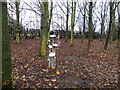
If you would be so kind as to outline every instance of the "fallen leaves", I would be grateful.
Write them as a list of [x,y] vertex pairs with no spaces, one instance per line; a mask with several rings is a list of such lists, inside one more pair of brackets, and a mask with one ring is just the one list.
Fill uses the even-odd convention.
[[[87,53],[85,52],[85,48],[86,42],[80,43],[79,38],[77,41],[75,38],[75,46],[70,48],[69,43],[64,42],[64,40],[61,40],[61,45],[58,50],[57,53],[57,65],[56,67],[48,68],[48,62],[37,55],[39,46],[39,40],[23,40],[21,41],[21,45],[17,45],[12,42],[12,53],[13,73],[13,79],[15,84],[15,88],[22,88],[20,87],[27,88],[31,88],[35,87],[39,88],[47,88],[45,87],[54,88],[62,88],[66,87],[68,88],[73,87],[71,88],[82,87],[89,87],[93,85],[95,85],[95,87],[116,87],[117,83],[118,76],[117,73],[117,56],[118,54],[116,48],[114,51],[111,49],[108,51],[104,51],[102,50],[102,46],[100,46],[100,44],[96,39],[96,42],[93,41],[94,47],[91,46],[91,49],[89,53]],[[63,82],[66,80],[67,80],[67,82]]]
[[27,76],[23,75],[22,77],[25,78]]
[[35,58],[31,58],[31,60],[35,60]]
[[49,79],[44,79],[45,82],[49,82],[51,80]]
[[54,79],[51,79],[52,82],[56,82],[57,81],[55,77]]
[[41,71],[47,72],[48,74],[49,70],[48,69],[44,69]]
[[58,75],[61,73],[58,71],[55,73]]
[[55,67],[51,67],[51,69],[55,69]]
[[12,57],[10,58],[13,60],[16,58]]
[[81,76],[83,74],[79,73],[75,73],[76,76]]
[[7,85],[11,83],[11,81],[10,80],[6,80],[2,82],[2,85]]
[[51,82],[50,81],[49,86],[52,86]]
[[20,78],[19,76],[14,76],[13,79],[16,80]]

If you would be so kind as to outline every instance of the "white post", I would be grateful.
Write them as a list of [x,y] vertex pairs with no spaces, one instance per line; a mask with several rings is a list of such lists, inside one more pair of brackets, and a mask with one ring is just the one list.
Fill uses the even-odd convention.
[[[55,41],[56,35],[50,35],[50,41],[48,41],[49,55],[48,62],[48,66],[51,67],[55,67],[56,65],[56,50],[59,45],[55,43]],[[59,38],[60,36],[58,35],[57,39],[60,39]],[[58,40],[57,40],[57,41],[58,41]]]

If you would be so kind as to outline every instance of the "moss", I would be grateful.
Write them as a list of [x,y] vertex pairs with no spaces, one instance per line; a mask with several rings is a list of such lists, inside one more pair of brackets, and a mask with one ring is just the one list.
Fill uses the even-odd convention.
[[19,33],[16,33],[16,43],[19,44],[20,44]]
[[50,30],[48,33],[48,40],[50,40]]
[[[3,81],[1,80],[2,78],[2,73],[1,75],[2,71],[2,3],[0,1],[0,81]],[[1,87],[1,84],[0,86]],[[0,88],[0,89],[1,89],[2,88]]]
[[41,37],[40,44],[40,55],[43,57],[47,56],[46,55],[46,49],[48,36],[49,26],[49,15],[48,6],[48,2],[42,2],[42,11],[41,24],[41,35],[40,39]]
[[41,56],[45,56],[46,54],[46,43],[47,39],[46,36],[43,36],[41,42]]
[[6,2],[2,2],[2,87],[5,88],[12,88],[12,76],[11,78],[12,69],[11,56],[10,43],[8,30],[8,26],[7,11],[7,3]]

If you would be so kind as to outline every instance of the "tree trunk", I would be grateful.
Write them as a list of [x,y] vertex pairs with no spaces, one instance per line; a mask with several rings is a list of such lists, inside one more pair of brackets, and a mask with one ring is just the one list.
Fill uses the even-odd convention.
[[89,36],[88,40],[87,51],[89,51],[90,46],[92,39],[92,35],[93,37],[92,33],[93,29],[92,31],[93,27],[92,29],[92,9],[93,5],[92,7],[93,3],[94,2],[89,2],[89,20],[88,24],[89,32]]
[[[101,27],[101,40],[103,43],[103,39],[104,27],[104,18],[102,18]],[[104,16],[103,15],[103,17],[104,17]]]
[[67,1],[67,9],[66,22],[66,27],[65,38],[67,42],[68,36],[68,26],[69,14],[69,7],[68,0]]
[[109,29],[107,35],[105,44],[104,49],[106,50],[108,45],[110,33],[111,31],[112,19],[112,12],[113,4],[114,3],[110,2],[110,16]]
[[16,43],[19,44],[20,44],[20,32],[19,19],[19,7],[20,3],[19,2],[15,2],[16,10]]
[[40,55],[43,57],[47,56],[46,55],[46,51],[47,39],[48,35],[49,23],[49,16],[48,5],[48,1],[44,2],[42,2],[42,10],[41,23],[41,30],[40,43]]
[[[112,9],[112,22],[111,35],[110,42],[112,43],[113,40],[113,36],[115,32],[115,9],[116,8]],[[113,7],[115,5],[114,3]]]
[[[119,9],[118,13],[119,11],[118,18],[118,44],[117,42],[118,46],[118,68],[120,68],[120,6],[117,7],[119,7],[118,11]],[[119,72],[118,75],[118,86],[120,86],[120,70],[117,72]]]
[[86,5],[85,4],[84,9],[83,22],[83,28],[82,37],[81,41],[83,42],[83,40],[85,37],[85,27],[86,21],[85,23],[86,15]]
[[74,45],[73,41],[74,35],[74,28],[75,18],[76,6],[76,2],[74,1],[72,1],[72,10],[71,23],[71,45],[73,46]]
[[0,1],[0,5],[2,5],[2,10],[1,8],[2,12],[2,15],[1,13],[2,17],[0,18],[0,22],[2,22],[2,88],[12,88],[13,87],[11,73],[12,75],[12,67],[11,60],[10,45],[10,40],[8,30],[8,25],[7,10],[7,3],[6,2],[2,2],[2,4]]
[[101,39],[99,39],[103,42],[101,43],[104,43],[104,39],[103,41],[105,34],[105,25],[104,27],[106,13],[106,9],[104,7],[104,15],[102,15],[102,9],[101,12],[101,20],[102,18],[101,27]]
[[49,23],[48,36],[48,41],[50,38],[49,39],[50,35],[50,26],[52,18],[53,5],[53,0],[51,0],[51,4],[50,13],[49,17],[50,15],[49,19]]

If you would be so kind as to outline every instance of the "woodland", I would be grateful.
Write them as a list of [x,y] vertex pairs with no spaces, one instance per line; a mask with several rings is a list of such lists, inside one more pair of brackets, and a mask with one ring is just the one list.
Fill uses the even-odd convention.
[[0,81],[2,88],[12,88],[21,89],[26,88],[30,89],[31,88],[35,89],[44,88],[51,88],[49,89],[58,88],[70,88],[84,90],[84,89],[97,90],[101,90],[105,88],[105,90],[119,90],[120,84],[120,31],[120,6],[119,2],[114,2],[114,0],[110,2],[104,1],[105,2],[100,2],[96,0],[64,0],[66,1],[60,0],[4,0],[0,2],[0,39],[1,37],[0,46],[2,60],[1,62],[1,76],[0,74],[1,81]]

